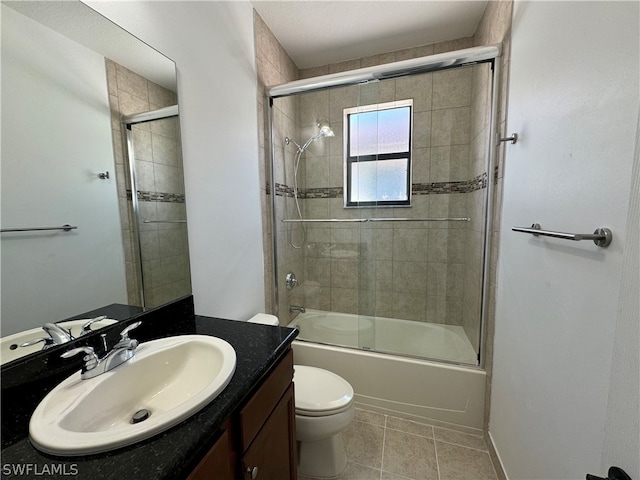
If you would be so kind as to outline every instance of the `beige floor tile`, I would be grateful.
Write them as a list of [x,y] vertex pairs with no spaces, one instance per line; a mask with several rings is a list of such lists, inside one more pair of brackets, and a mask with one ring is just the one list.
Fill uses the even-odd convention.
[[429,425],[424,424],[399,418],[395,417],[388,417],[387,419],[386,428],[391,429],[398,430],[404,432],[422,436],[430,438],[433,438],[433,427]]
[[343,474],[338,477],[338,480],[380,480],[381,471],[377,469],[372,468],[354,463],[348,462],[346,470]]
[[436,441],[436,446],[440,476],[440,480],[496,480],[496,475],[488,453],[469,448],[438,441]]
[[376,469],[381,469],[383,441],[384,437],[384,428],[380,426],[370,424],[358,421],[353,421],[343,432],[343,437],[348,461]]
[[464,433],[452,430],[434,427],[434,439],[458,445],[485,451],[488,451],[486,444],[483,437]]
[[392,473],[413,479],[428,480],[437,480],[438,476],[433,439],[389,429],[386,429],[383,462],[383,470],[387,472]]
[[380,413],[356,408],[355,413],[355,420],[375,425],[381,426],[385,426],[385,415]]

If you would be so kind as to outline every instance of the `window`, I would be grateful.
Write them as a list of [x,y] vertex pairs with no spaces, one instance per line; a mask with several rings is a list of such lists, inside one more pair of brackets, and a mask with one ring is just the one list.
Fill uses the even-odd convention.
[[412,121],[412,99],[381,104],[344,109],[345,149],[345,207],[366,206],[387,206],[410,205],[411,193],[411,143]]

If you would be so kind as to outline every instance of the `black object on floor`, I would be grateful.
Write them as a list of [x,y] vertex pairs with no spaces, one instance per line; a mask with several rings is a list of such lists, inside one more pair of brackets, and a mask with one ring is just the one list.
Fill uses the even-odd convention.
[[622,469],[618,467],[613,466],[609,468],[608,473],[606,478],[596,476],[589,474],[586,475],[586,480],[632,480],[630,476]]

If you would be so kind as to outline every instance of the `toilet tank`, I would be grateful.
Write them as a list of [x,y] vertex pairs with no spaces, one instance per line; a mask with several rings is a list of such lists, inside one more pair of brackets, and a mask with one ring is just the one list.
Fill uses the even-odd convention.
[[255,323],[269,325],[278,326],[279,322],[278,317],[270,314],[262,313],[258,313],[252,317],[247,321],[250,323]]

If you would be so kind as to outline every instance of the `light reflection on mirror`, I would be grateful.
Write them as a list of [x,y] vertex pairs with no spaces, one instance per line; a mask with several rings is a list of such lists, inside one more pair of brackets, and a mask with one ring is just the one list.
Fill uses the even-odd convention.
[[[111,304],[155,307],[191,292],[179,120],[174,116],[132,126],[135,167],[130,169],[122,117],[177,104],[175,63],[79,1],[51,2],[23,2],[2,2],[2,122],[1,229],[52,227],[70,224],[78,229],[2,233],[1,265],[1,336],[6,336],[55,322]],[[133,197],[139,202],[138,217],[134,218]],[[141,229],[139,237],[135,229],[136,220]],[[135,178],[138,186],[132,189],[131,179]]]

